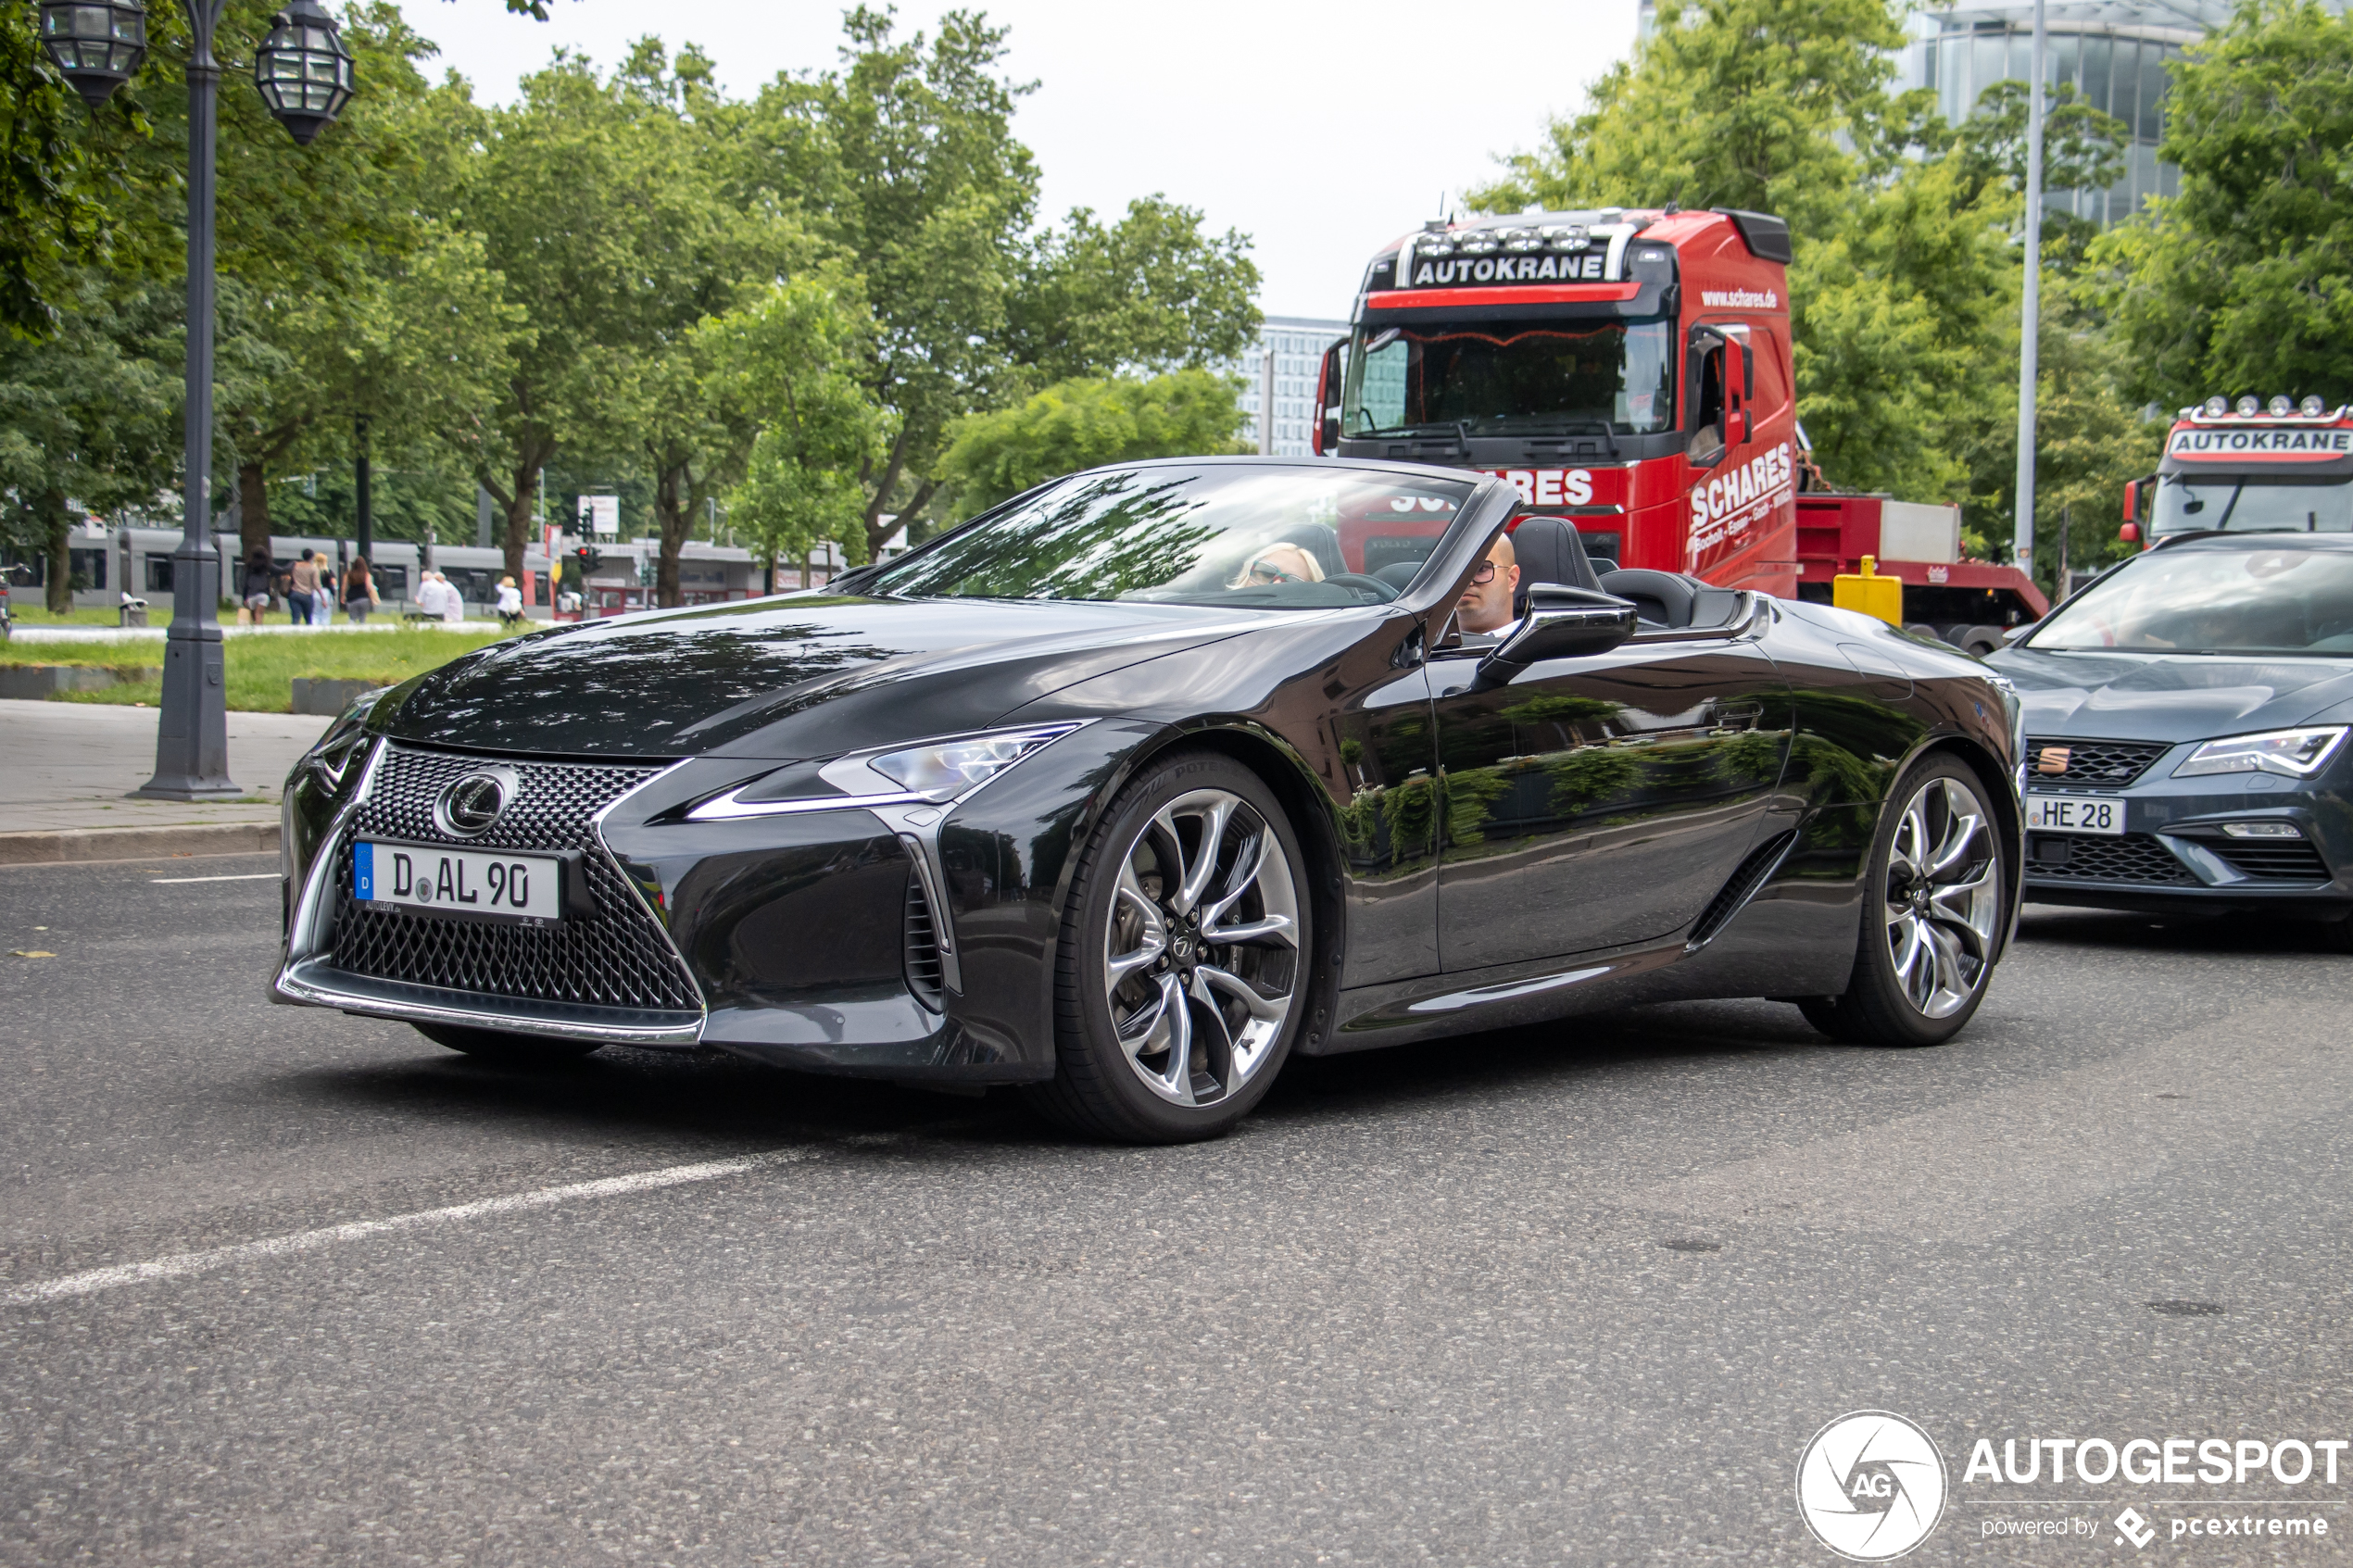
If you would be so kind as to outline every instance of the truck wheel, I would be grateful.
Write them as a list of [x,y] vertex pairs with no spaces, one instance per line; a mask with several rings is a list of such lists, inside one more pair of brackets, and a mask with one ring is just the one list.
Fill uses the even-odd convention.
[[1936,627],[1924,623],[1906,623],[1902,626],[1903,631],[1911,635],[1931,641],[1941,640],[1941,634]]
[[1997,820],[1974,772],[1952,756],[1930,755],[1907,772],[1891,797],[1904,804],[1881,822],[1865,882],[1865,907],[1856,960],[1848,990],[1839,997],[1801,999],[1801,1010],[1818,1030],[1846,1043],[1903,1047],[1939,1045],[1959,1032],[1977,1010],[1994,971],[2012,874]]
[[1227,1134],[1265,1096],[1290,1049],[1308,1010],[1313,912],[1302,887],[1307,863],[1281,806],[1257,774],[1225,756],[1185,751],[1152,766],[1114,803],[1083,854],[1064,914],[1055,979],[1057,1071],[1053,1080],[1026,1092],[1048,1117],[1084,1135],[1139,1143],[1179,1143]]
[[1957,644],[1964,651],[1980,658],[2004,647],[2006,643],[2002,628],[1989,625],[1976,625],[1967,629]]

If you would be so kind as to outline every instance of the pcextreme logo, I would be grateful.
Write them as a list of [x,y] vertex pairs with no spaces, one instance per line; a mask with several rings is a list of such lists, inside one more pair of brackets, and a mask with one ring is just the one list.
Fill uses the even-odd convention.
[[1861,1411],[1836,1418],[1818,1431],[1806,1448],[1797,1469],[1797,1500],[1801,1514],[1818,1541],[1843,1558],[1863,1562],[1887,1562],[1910,1552],[1933,1531],[1944,1510],[1948,1482],[1943,1455],[1924,1430],[1906,1418],[1887,1411]]

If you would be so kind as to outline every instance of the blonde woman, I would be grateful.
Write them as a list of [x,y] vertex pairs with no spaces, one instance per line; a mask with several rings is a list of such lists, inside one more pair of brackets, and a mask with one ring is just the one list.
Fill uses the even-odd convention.
[[501,578],[497,587],[496,608],[502,625],[510,630],[519,626],[523,619],[523,607],[519,588],[513,576],[508,575]]
[[1316,583],[1324,580],[1324,571],[1311,553],[1299,545],[1280,542],[1263,548],[1252,556],[1226,585],[1234,589],[1267,586],[1285,582]]

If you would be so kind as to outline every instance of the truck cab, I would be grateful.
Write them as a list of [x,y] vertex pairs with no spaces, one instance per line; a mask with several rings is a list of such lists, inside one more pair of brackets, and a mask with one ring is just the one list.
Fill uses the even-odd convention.
[[2353,532],[2353,409],[2327,408],[2320,396],[2307,396],[2298,404],[2281,395],[2263,402],[2249,395],[2233,401],[2218,395],[2183,410],[2170,432],[2158,473],[2126,487],[2125,536],[2149,546],[2170,535],[2206,532]]
[[[1579,530],[1589,556],[1625,567],[1690,573],[1716,585],[1797,596],[1796,498],[1800,470],[1785,270],[1791,252],[1787,224],[1764,213],[1604,209],[1436,220],[1386,246],[1370,260],[1355,300],[1351,336],[1327,351],[1318,386],[1315,449],[1319,454],[1452,464],[1503,477],[1520,491],[1522,516],[1559,516]],[[1424,556],[1446,520],[1412,514],[1340,520],[1340,545],[1353,571],[1375,572]]]

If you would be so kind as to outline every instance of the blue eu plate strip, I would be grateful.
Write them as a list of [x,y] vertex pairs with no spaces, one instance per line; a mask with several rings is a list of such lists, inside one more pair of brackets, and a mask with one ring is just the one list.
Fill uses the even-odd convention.
[[359,900],[372,900],[372,845],[363,842],[354,846],[354,897]]

